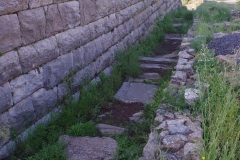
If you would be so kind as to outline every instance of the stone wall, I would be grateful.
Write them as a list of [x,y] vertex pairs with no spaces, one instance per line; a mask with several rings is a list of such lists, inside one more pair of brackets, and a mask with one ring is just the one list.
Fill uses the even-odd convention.
[[[134,45],[144,38],[153,27],[154,22],[158,17],[162,17],[168,12],[181,6],[181,0],[1,0],[0,3],[0,128],[14,128],[17,134],[23,134],[26,129],[33,125],[52,110],[56,108],[57,101],[61,101],[68,92],[67,88],[72,88],[73,92],[79,90],[85,78],[92,79],[98,75],[101,71],[108,71],[115,57],[116,51],[124,50],[130,45]],[[0,159],[5,156],[7,152],[6,145],[13,144],[10,137],[6,138],[0,137]],[[70,77],[73,82],[70,86],[62,80]]]

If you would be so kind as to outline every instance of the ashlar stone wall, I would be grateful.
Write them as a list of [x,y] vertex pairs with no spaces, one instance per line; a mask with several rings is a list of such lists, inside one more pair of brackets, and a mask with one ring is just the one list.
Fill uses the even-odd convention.
[[[1,0],[0,3],[0,130],[7,127],[15,130],[17,134],[23,134],[26,129],[32,126],[51,111],[56,108],[57,101],[61,101],[68,92],[67,88],[69,87],[76,91],[83,85],[84,78],[92,79],[98,75],[101,71],[109,72],[112,63],[117,52],[137,43],[150,32],[157,17],[162,17],[168,12],[181,6],[181,0]],[[13,145],[10,135],[8,138],[0,138],[0,159],[7,155],[9,146]],[[70,76],[73,83],[70,86],[62,80]]]

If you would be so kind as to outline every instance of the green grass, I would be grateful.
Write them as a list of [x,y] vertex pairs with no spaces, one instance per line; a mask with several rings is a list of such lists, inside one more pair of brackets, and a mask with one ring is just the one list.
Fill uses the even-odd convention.
[[200,6],[196,11],[196,15],[201,21],[196,27],[196,36],[201,35],[200,37],[191,43],[192,47],[197,51],[196,58],[195,68],[199,76],[199,81],[210,84],[210,88],[206,90],[201,89],[204,93],[204,98],[196,104],[197,105],[202,114],[204,134],[204,141],[203,148],[200,153],[207,160],[217,159],[228,160],[232,160],[239,159],[240,155],[240,104],[238,97],[240,96],[239,89],[236,84],[228,82],[227,72],[232,71],[237,69],[217,62],[217,61],[214,57],[214,52],[207,49],[205,44],[212,40],[212,33],[222,32],[229,33],[240,28],[234,24],[227,28],[225,26],[219,27],[215,27],[209,28],[208,26],[216,22],[231,21],[229,14],[231,6],[221,3],[210,2]]
[[[155,27],[149,36],[140,44],[132,47],[123,52],[119,53],[114,64],[111,76],[107,76],[101,72],[100,77],[101,81],[97,83],[92,83],[81,88],[81,95],[77,103],[70,98],[63,102],[63,106],[62,113],[58,116],[53,116],[51,122],[47,126],[43,124],[39,125],[34,132],[30,133],[29,136],[25,142],[16,139],[17,144],[15,150],[9,159],[14,160],[23,159],[21,160],[44,159],[66,159],[66,155],[63,150],[64,146],[58,143],[58,139],[60,135],[69,134],[75,136],[96,136],[96,131],[95,124],[93,121],[98,119],[97,116],[102,106],[104,106],[110,101],[114,100],[114,94],[120,87],[123,81],[130,77],[138,77],[141,72],[139,66],[139,56],[149,56],[154,54],[154,50],[164,41],[165,33],[169,31],[167,26],[171,26],[175,17],[183,16],[182,22],[190,24],[182,30],[186,31],[192,21],[192,13],[183,8],[171,14],[168,14],[164,20],[157,21]],[[161,85],[156,98],[152,103],[145,107],[145,111],[144,118],[146,122],[142,124],[130,124],[126,126],[127,132],[121,137],[115,137],[115,138],[119,144],[118,150],[117,159],[137,159],[141,156],[143,147],[147,140],[150,126],[153,122],[155,113],[154,113],[161,102],[163,94],[163,88],[165,88],[170,78],[171,73],[167,73],[168,76],[159,83]]]
[[235,160],[240,157],[240,113],[240,103],[237,99],[240,95],[239,90],[236,90],[234,85],[227,81],[226,73],[229,67],[218,63],[211,53],[208,49],[204,48],[198,54],[198,58],[196,68],[200,78],[200,81],[210,84],[210,89],[205,92],[205,96],[204,100],[199,103],[199,107],[202,111],[203,120],[204,138],[204,148],[201,154],[207,158],[205,159],[214,159]]

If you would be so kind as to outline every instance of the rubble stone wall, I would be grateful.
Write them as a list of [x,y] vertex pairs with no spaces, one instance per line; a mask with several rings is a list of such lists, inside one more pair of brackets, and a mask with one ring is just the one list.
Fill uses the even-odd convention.
[[[156,19],[181,6],[181,0],[1,0],[0,5],[0,128],[14,128],[17,134],[21,133],[27,128],[31,126],[56,107],[57,102],[63,100],[64,96],[68,94],[68,84],[63,81],[66,77],[70,77],[73,82],[70,87],[76,92],[83,83],[86,78],[92,79],[98,75],[101,71],[106,71],[113,61],[117,51],[124,50],[130,45],[136,44],[150,32]],[[6,144],[10,142],[11,137],[4,138],[0,137],[0,152]]]

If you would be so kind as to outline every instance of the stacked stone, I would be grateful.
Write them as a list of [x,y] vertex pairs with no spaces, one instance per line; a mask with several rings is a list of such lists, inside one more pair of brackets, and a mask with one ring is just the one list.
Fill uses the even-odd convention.
[[[164,158],[168,160],[181,160],[185,159],[190,160],[196,160],[200,159],[197,151],[201,148],[203,130],[201,127],[201,116],[194,118],[188,113],[181,114],[178,112],[172,114],[169,110],[175,107],[168,104],[163,104],[158,108],[155,119],[155,123],[146,146],[144,148],[143,153],[143,157],[139,160],[145,160],[160,159]],[[194,22],[193,27],[189,29],[188,34],[184,35],[182,43],[180,49],[181,50],[178,54],[178,61],[175,67],[176,70],[171,79],[168,89],[174,96],[178,96],[179,91],[184,91],[185,101],[190,105],[194,105],[196,99],[200,96],[201,92],[197,88],[201,87],[196,83],[196,75],[193,67],[195,54],[194,49],[190,48],[190,43],[194,38],[194,29],[199,20],[195,19]],[[209,85],[206,84],[201,84],[208,89]],[[192,86],[192,89],[187,87]]]
[[201,127],[201,123],[198,118],[194,118],[188,113],[180,114],[179,112],[173,113],[167,111],[172,107],[168,104],[163,104],[158,108],[157,113],[155,119],[155,124],[154,131],[150,134],[149,139],[147,143],[143,150],[143,156],[140,160],[150,160],[155,159],[159,160],[160,159],[165,158],[169,160],[181,160],[185,159],[190,160],[198,160],[199,158],[198,154],[198,150],[201,146],[202,140],[203,140],[202,135],[203,131]]
[[[26,128],[34,128],[35,124],[44,121],[45,117],[48,113],[56,108],[57,101],[62,101],[67,94],[73,94],[82,86],[85,79],[92,79],[97,76],[101,71],[110,72],[111,65],[117,52],[125,49],[130,45],[136,44],[150,32],[156,19],[163,16],[169,11],[173,10],[181,6],[181,0],[123,0],[119,1],[107,0],[13,0],[2,0],[0,3],[0,96],[0,128],[14,128],[16,132],[24,137]],[[9,155],[14,144],[9,134],[6,138],[0,137],[0,159]],[[71,83],[64,82],[63,79],[71,81]]]

